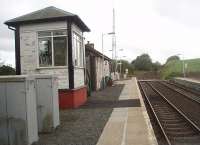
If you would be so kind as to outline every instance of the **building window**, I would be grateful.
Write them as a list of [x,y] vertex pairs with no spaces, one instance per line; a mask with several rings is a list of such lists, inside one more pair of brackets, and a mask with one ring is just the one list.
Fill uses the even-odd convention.
[[74,32],[73,35],[73,43],[74,57],[74,65],[79,67],[83,67],[83,52],[82,41],[81,36]]
[[39,66],[42,67],[61,66],[66,66],[67,64],[67,31],[65,30],[57,30],[53,31],[42,31],[38,32],[38,36],[39,52]]

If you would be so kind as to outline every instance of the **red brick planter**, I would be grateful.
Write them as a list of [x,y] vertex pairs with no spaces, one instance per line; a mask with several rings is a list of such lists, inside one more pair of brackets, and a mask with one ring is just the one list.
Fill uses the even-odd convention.
[[80,88],[69,90],[71,89],[65,89],[59,90],[59,107],[60,109],[75,108],[79,107],[79,106],[84,104],[87,100],[87,90],[86,86]]

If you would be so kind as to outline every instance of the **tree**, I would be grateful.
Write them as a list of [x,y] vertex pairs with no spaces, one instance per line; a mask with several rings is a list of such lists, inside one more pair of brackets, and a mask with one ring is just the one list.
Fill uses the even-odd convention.
[[143,54],[139,56],[138,55],[136,59],[132,61],[132,64],[136,70],[141,70],[148,71],[152,69],[152,61],[149,55],[147,54]]
[[167,61],[165,62],[168,63],[170,61],[176,60],[180,60],[179,56],[175,55],[173,56],[168,57]]
[[161,69],[162,66],[160,62],[156,61],[155,63],[152,63],[152,69],[153,71],[157,71]]
[[15,75],[16,73],[15,74],[15,69],[8,65],[4,65],[0,66],[0,75]]

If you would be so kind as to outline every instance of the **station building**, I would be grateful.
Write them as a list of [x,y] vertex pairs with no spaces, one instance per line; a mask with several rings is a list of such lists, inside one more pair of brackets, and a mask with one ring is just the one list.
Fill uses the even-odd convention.
[[111,72],[111,64],[112,60],[108,57],[95,49],[95,47],[93,43],[90,43],[89,40],[85,46],[86,66],[87,80],[90,82],[88,83],[91,90],[92,91],[97,91],[103,88],[107,84],[106,82],[110,76]]
[[59,97],[59,104],[61,109],[70,108],[75,108],[79,106],[85,102],[87,97],[87,89],[85,83],[85,51],[83,35],[84,32],[89,32],[90,30],[87,26],[79,17],[79,16],[51,6],[7,21],[5,23],[9,29],[13,30],[15,34],[15,49],[16,71],[16,75],[27,74],[50,74],[54,75],[58,77]]

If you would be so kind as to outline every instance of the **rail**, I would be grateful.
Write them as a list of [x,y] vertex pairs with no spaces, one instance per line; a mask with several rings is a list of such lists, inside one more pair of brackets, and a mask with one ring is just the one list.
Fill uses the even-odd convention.
[[[163,94],[151,84],[152,80],[151,81],[147,81],[141,80],[143,81],[138,81],[138,83],[142,92],[142,93],[144,97],[147,101],[148,105],[149,105],[151,110],[153,113],[154,117],[155,117],[158,124],[165,138],[167,143],[169,144],[167,145],[171,145],[173,144],[171,140],[171,139],[166,132],[166,129],[162,123],[163,121],[162,119],[161,121],[157,115],[157,112],[155,111],[151,101],[152,100],[148,98],[148,91],[147,93],[144,89],[145,86],[143,85],[145,84],[149,86],[152,90],[155,93],[162,98],[162,100],[166,102],[168,105],[168,107],[174,108],[172,109],[176,111],[175,112],[181,116],[182,119],[186,121],[189,126],[190,124],[191,130],[192,130],[196,133],[200,140],[200,128],[189,118],[180,110],[171,102],[163,95],[165,94]],[[160,83],[163,81],[156,81]],[[142,82],[143,84],[141,84]],[[165,87],[167,87],[166,85]]]

